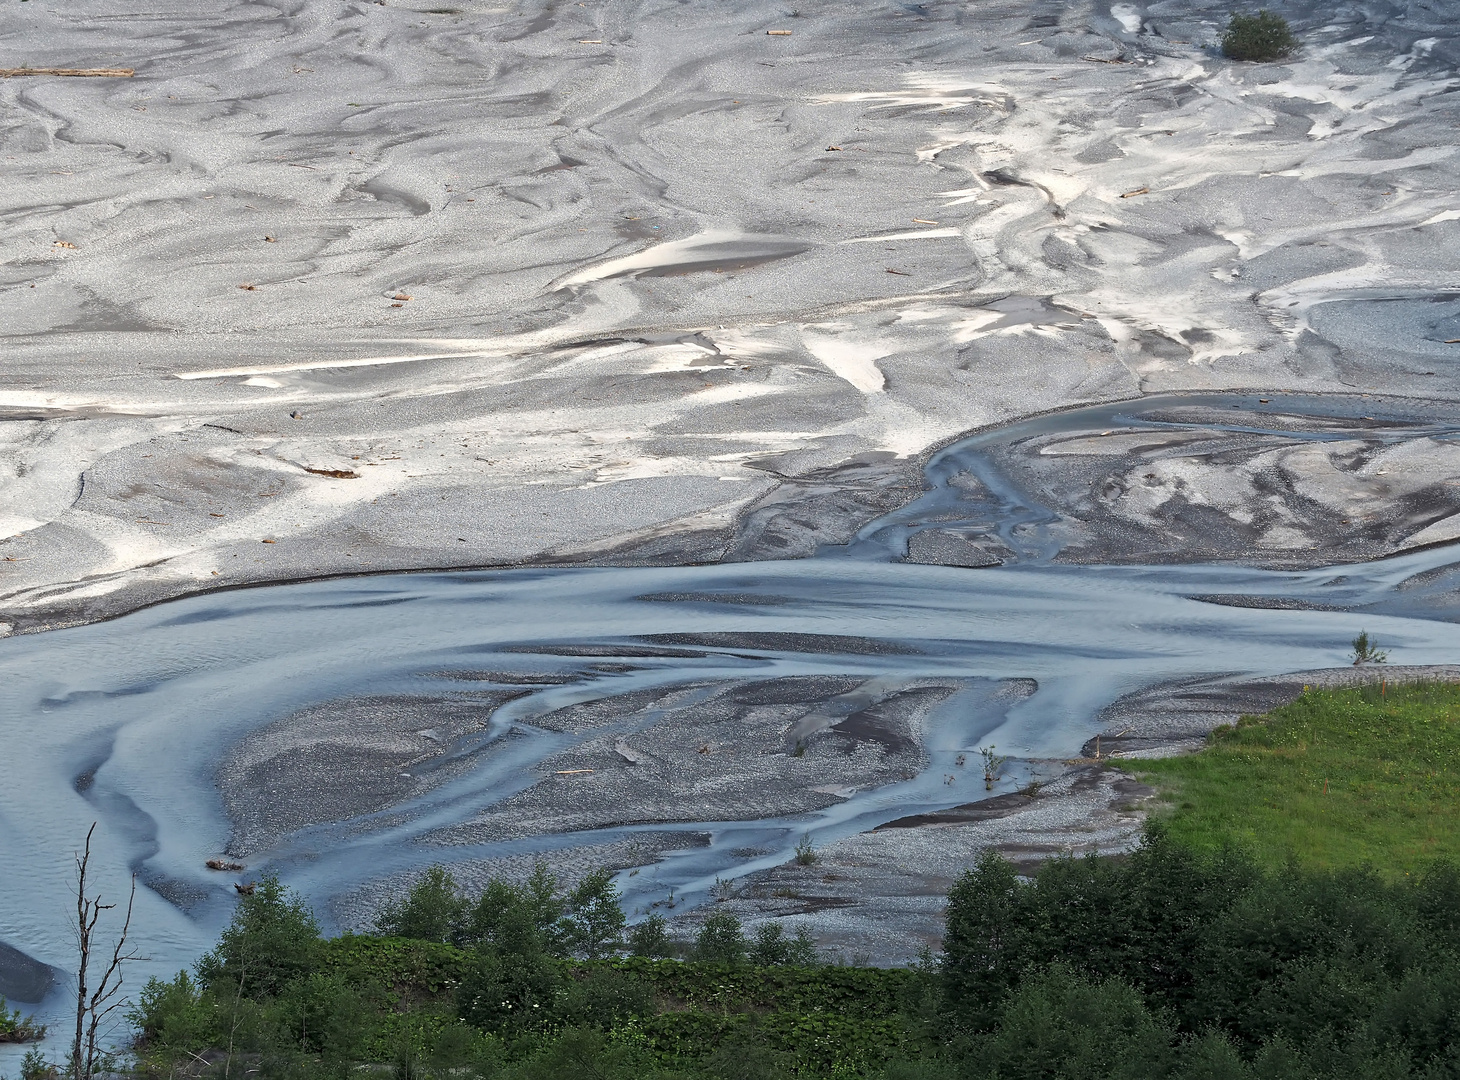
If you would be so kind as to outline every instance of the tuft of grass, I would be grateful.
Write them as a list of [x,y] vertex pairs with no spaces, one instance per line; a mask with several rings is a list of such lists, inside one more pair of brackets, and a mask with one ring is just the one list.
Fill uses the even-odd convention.
[[1403,876],[1439,858],[1460,859],[1460,685],[1444,683],[1379,684],[1340,690],[1306,689],[1298,699],[1261,717],[1243,717],[1237,726],[1217,729],[1202,752],[1179,757],[1127,762],[1123,768],[1160,789],[1172,805],[1167,814],[1171,837],[1195,848],[1211,851],[1233,843],[1248,847],[1261,862],[1273,867],[1293,858],[1310,867],[1333,868],[1371,864],[1387,877]]
[[1221,43],[1223,54],[1230,59],[1246,61],[1267,62],[1282,59],[1292,54],[1299,45],[1285,18],[1263,9],[1254,15],[1233,14]]

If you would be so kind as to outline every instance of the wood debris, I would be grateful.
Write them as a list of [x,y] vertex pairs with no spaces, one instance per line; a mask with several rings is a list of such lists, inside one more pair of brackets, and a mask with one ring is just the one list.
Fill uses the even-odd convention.
[[596,770],[589,768],[579,768],[577,769],[556,770],[555,775],[568,775],[591,774]]
[[125,78],[134,76],[134,69],[128,68],[32,68],[25,67],[12,69],[0,69],[0,78],[6,78],[26,76],[89,77],[110,77]]
[[1145,194],[1148,194],[1150,191],[1149,187],[1142,187],[1121,194],[1119,197],[1123,199]]
[[940,223],[932,220],[913,218],[911,222],[915,223],[929,225],[936,225]]
[[239,863],[217,858],[206,860],[205,865],[207,868],[218,871],[236,872],[245,869],[244,865]]
[[256,286],[252,284],[243,284],[238,286],[239,290],[250,291],[256,291]]
[[790,30],[769,30],[765,33],[769,36],[791,36],[793,32]]
[[267,544],[275,544],[277,540],[271,539],[263,539],[260,543]]
[[76,250],[76,244],[62,240],[58,240],[53,243],[54,247],[58,248]]
[[392,298],[393,300],[402,301],[409,301],[413,299],[412,295],[401,292],[396,294]]
[[1450,344],[1460,344],[1460,337],[1455,339],[1446,339],[1443,343]]
[[309,467],[305,466],[304,471],[313,474],[335,478],[358,478],[361,475],[351,470],[341,469],[324,469]]
[[835,145],[828,145],[826,149],[828,152],[833,151],[841,151],[844,149],[842,147]]
[[901,276],[911,276],[910,273],[888,268],[886,271],[889,274]]

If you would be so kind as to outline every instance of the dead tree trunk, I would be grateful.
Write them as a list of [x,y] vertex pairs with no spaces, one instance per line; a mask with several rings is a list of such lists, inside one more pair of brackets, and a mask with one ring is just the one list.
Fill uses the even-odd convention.
[[69,1066],[70,1080],[91,1080],[97,1067],[99,1054],[98,1041],[101,1025],[106,1018],[126,1002],[119,996],[123,984],[122,965],[141,956],[126,949],[135,896],[135,874],[132,878],[130,894],[123,925],[108,962],[94,988],[89,985],[90,966],[96,942],[96,930],[101,913],[115,909],[117,904],[103,904],[100,894],[88,898],[88,873],[91,841],[96,825],[95,821],[87,832],[83,854],[76,857],[77,873],[77,925],[78,957],[75,1030]]

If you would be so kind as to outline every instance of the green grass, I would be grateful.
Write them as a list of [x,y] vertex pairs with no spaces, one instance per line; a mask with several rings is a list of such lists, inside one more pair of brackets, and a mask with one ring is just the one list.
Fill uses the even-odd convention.
[[1307,867],[1332,868],[1370,864],[1387,876],[1400,876],[1443,856],[1460,861],[1460,684],[1376,685],[1342,690],[1306,690],[1297,700],[1260,717],[1244,717],[1237,726],[1217,729],[1205,749],[1194,755],[1126,763],[1126,770],[1161,789],[1171,805],[1167,818],[1173,838],[1198,849],[1212,850],[1233,842],[1250,848],[1261,862],[1274,866],[1294,856]]

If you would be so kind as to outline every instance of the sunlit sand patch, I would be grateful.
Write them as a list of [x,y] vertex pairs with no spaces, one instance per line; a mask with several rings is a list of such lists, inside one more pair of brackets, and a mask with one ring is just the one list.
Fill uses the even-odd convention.
[[803,341],[808,351],[831,372],[865,394],[883,393],[886,384],[885,377],[874,361],[891,354],[892,350],[889,346],[877,343],[851,341],[845,338],[814,332],[821,330],[835,331],[843,327],[822,325],[803,332]]
[[785,237],[753,234],[724,230],[708,230],[687,239],[660,244],[641,252],[588,267],[568,275],[558,282],[557,289],[568,288],[614,278],[660,275],[745,268],[798,255],[812,249],[810,243]]

